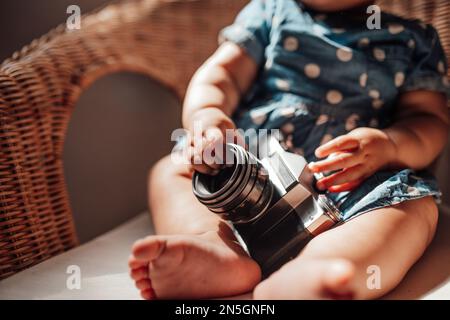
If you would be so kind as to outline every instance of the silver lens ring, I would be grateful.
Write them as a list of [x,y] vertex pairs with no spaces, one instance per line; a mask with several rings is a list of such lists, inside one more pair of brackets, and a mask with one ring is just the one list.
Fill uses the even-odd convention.
[[329,198],[324,195],[319,195],[317,199],[317,201],[327,215],[336,222],[340,222],[342,219],[342,215],[340,211],[336,206]]
[[226,144],[226,152],[232,152],[234,158],[234,162],[233,166],[226,167],[216,176],[207,175],[195,172],[193,178],[193,191],[198,200],[206,206],[213,212],[225,219],[237,223],[250,221],[265,211],[271,200],[273,195],[273,185],[269,179],[266,171],[260,161],[253,155],[240,146],[233,144]]

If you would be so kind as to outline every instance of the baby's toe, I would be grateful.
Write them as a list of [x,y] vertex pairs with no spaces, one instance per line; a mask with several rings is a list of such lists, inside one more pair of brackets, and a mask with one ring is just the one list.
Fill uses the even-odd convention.
[[140,290],[142,291],[150,289],[152,289],[151,283],[150,279],[146,278],[148,279],[142,279],[135,282],[136,287]]
[[156,271],[158,275],[161,272],[165,274],[166,272],[170,273],[171,271],[175,271],[179,265],[183,262],[183,260],[185,253],[185,249],[186,249],[184,244],[177,244],[172,245],[168,245],[164,251],[157,259],[153,260],[151,266],[151,270]]
[[141,267],[148,266],[148,262],[146,261],[135,259],[137,258],[133,255],[131,255],[128,260],[128,265],[130,269],[137,269]]
[[145,289],[140,291],[141,297],[146,300],[151,300],[156,299],[156,297],[152,289]]
[[327,267],[324,273],[322,280],[323,284],[326,294],[329,294],[331,298],[336,299],[348,299],[352,298],[353,294],[352,279],[354,278],[355,270],[353,264],[348,261],[344,260],[337,260],[331,262]]
[[149,277],[149,272],[148,267],[140,267],[142,268],[132,269],[131,268],[130,274],[131,278],[136,281],[138,281],[144,279],[148,279]]
[[146,261],[148,262],[158,258],[159,256],[164,250],[166,243],[166,239],[160,238],[156,236],[150,236],[143,239],[136,241],[132,249],[132,253],[136,260],[141,261]]

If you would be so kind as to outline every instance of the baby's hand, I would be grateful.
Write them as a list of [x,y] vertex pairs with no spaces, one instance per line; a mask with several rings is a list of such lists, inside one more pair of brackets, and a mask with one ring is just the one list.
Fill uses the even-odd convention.
[[314,154],[319,158],[327,158],[319,161],[310,163],[309,167],[314,173],[325,172],[338,171],[317,181],[317,187],[321,190],[327,190],[331,192],[339,192],[351,190],[355,188],[365,179],[372,175],[381,168],[385,167],[395,159],[396,151],[396,146],[390,139],[386,133],[379,129],[367,128],[358,128],[345,135],[340,136],[317,148]]
[[[223,148],[225,142],[227,130],[233,130],[234,134],[231,138],[234,141],[226,141],[243,145],[243,139],[239,136],[235,130],[235,126],[232,120],[219,109],[211,107],[199,110],[191,117],[190,126],[188,129],[191,133],[191,142],[186,154],[191,165],[191,169],[197,171],[207,174],[216,174],[223,165],[224,161],[221,155],[223,155]],[[194,130],[200,129],[196,136]],[[222,152],[216,152],[219,150]]]

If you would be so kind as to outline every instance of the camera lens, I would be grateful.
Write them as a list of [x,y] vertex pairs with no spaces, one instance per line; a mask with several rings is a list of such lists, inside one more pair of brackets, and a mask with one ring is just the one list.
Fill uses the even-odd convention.
[[265,211],[270,203],[274,192],[272,183],[270,181],[266,170],[257,158],[239,145],[231,144],[227,144],[225,147],[226,154],[233,155],[233,164],[225,167],[218,174],[213,176],[195,172],[193,178],[193,192],[199,201],[209,208],[209,210],[234,223],[245,223],[253,220]]

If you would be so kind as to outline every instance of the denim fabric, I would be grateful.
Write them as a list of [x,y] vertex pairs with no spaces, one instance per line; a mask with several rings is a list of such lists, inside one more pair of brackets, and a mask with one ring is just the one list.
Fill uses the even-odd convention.
[[356,217],[360,214],[376,209],[397,204],[407,200],[413,200],[428,196],[432,196],[439,201],[440,194],[436,180],[431,174],[425,171],[415,172],[409,169],[398,171],[384,171],[378,172],[369,178],[361,185],[356,189],[350,192],[332,193],[328,195],[336,204],[342,212],[344,220]]
[[[318,146],[357,127],[367,127],[384,128],[390,125],[397,98],[404,92],[422,89],[449,94],[446,58],[435,29],[418,21],[407,20],[385,13],[381,14],[381,29],[369,30],[366,25],[367,17],[366,8],[356,8],[349,11],[323,14],[306,8],[300,1],[288,0],[252,0],[240,13],[233,24],[223,29],[220,35],[220,41],[231,41],[241,46],[260,67],[258,75],[252,88],[242,100],[234,117],[237,127],[244,129],[281,129],[283,146],[288,150],[303,155],[309,161],[315,161],[314,151]],[[424,172],[415,173],[409,169],[397,172],[378,173],[352,192],[330,195],[339,203],[347,218],[377,208],[426,195],[439,196],[435,178]]]

